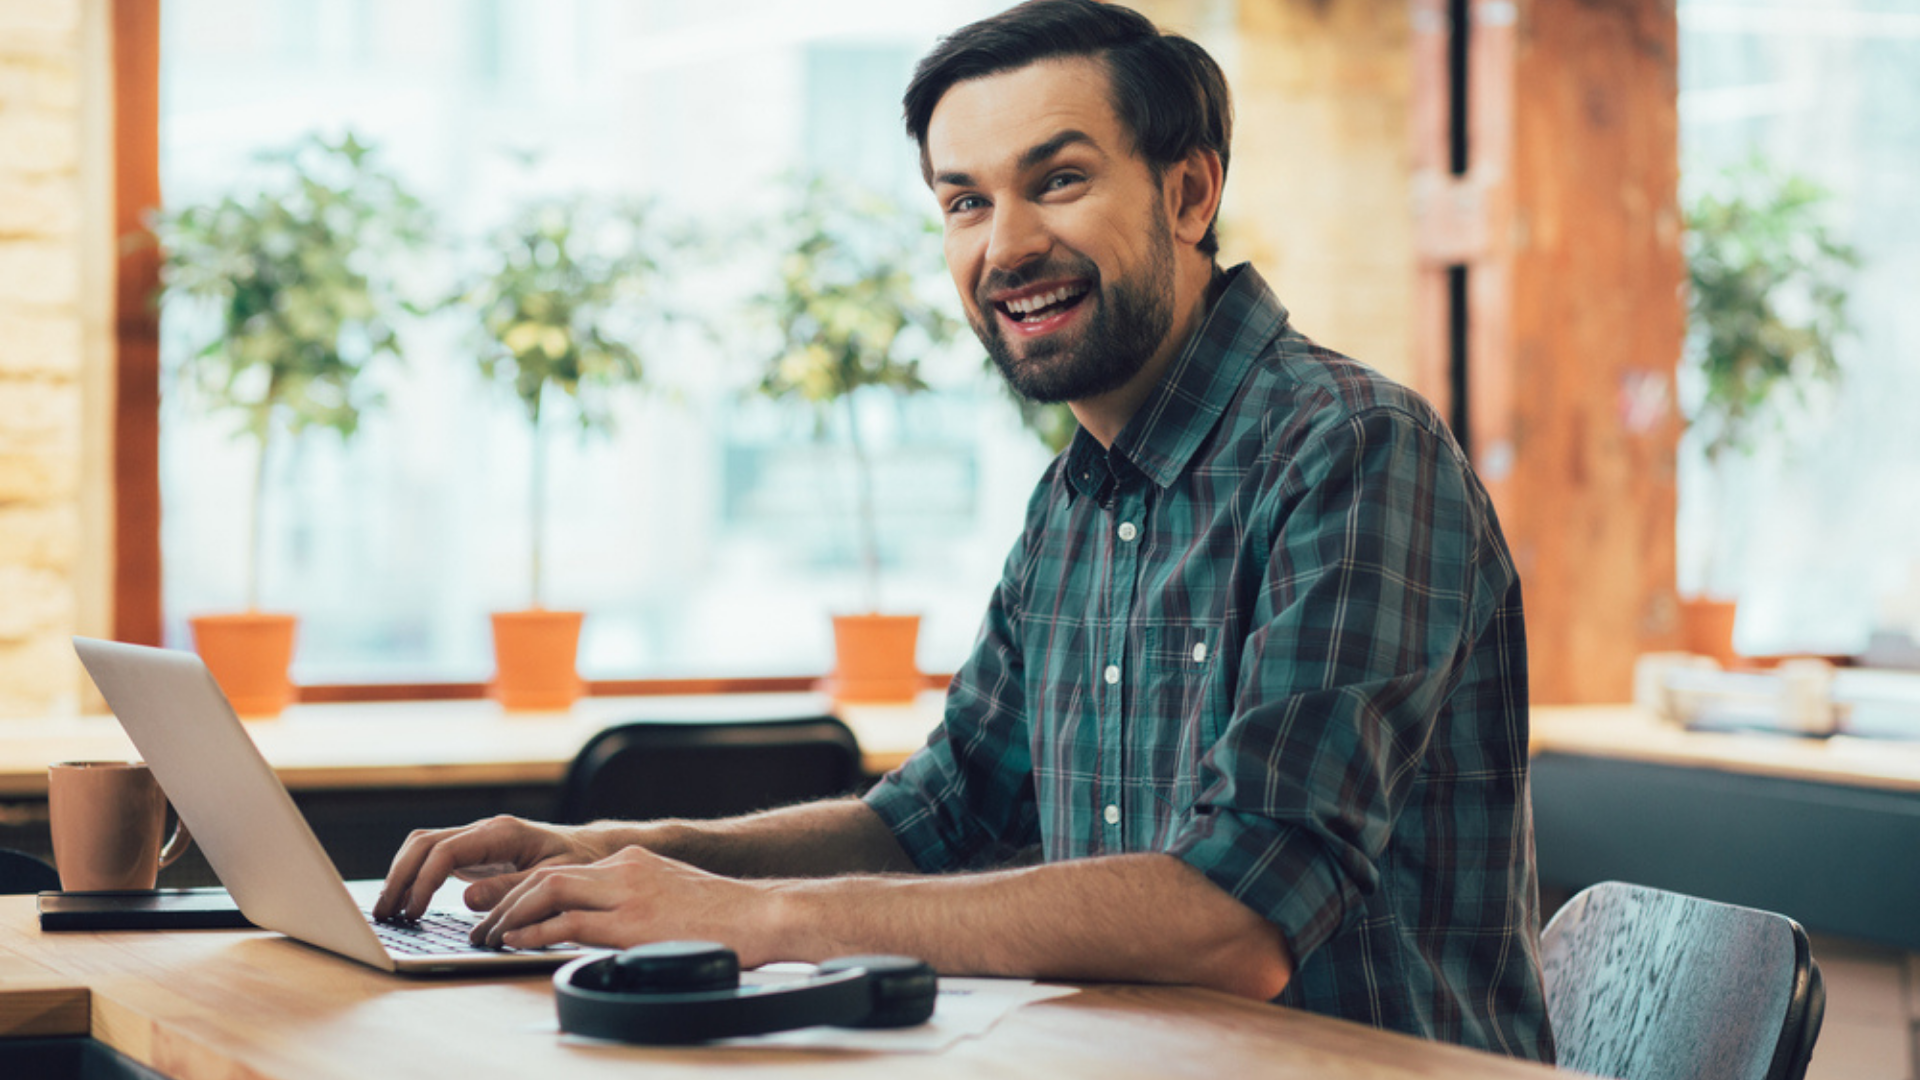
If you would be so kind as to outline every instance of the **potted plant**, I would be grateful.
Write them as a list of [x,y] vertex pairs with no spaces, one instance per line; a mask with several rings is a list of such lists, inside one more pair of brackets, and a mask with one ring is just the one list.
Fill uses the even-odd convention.
[[430,230],[425,208],[376,162],[373,149],[350,134],[336,142],[315,135],[284,151],[261,155],[269,174],[257,193],[157,213],[149,225],[165,252],[158,301],[167,309],[214,326],[206,344],[177,361],[176,384],[193,405],[234,416],[236,437],[253,444],[253,471],[244,559],[245,611],[190,618],[195,646],[241,715],[276,715],[294,696],[288,672],[294,646],[295,616],[261,609],[261,572],[267,467],[275,446],[319,428],[350,438],[373,397],[359,376],[378,357],[400,358],[402,349],[391,318],[402,305],[394,287],[391,256],[420,246]]
[[582,432],[609,430],[613,390],[642,383],[646,368],[635,342],[650,320],[668,318],[652,299],[660,272],[659,256],[665,242],[642,206],[574,196],[526,205],[493,239],[488,268],[453,300],[478,317],[479,368],[484,377],[511,390],[525,413],[530,439],[528,503],[528,608],[492,613],[496,668],[492,692],[509,709],[566,709],[582,692],[575,660],[584,612],[544,607],[544,572],[547,495],[547,447],[557,407],[565,405]]
[[[1841,379],[1834,343],[1848,329],[1846,277],[1860,262],[1855,250],[1835,237],[1824,220],[1829,194],[1805,177],[1779,174],[1757,158],[1726,170],[1688,209],[1686,246],[1690,289],[1689,329],[1680,386],[1689,432],[1704,455],[1715,537],[1725,537],[1734,511],[1727,472],[1734,459],[1751,454],[1762,435],[1783,432],[1793,405],[1806,405]],[[1700,593],[1682,600],[1682,635],[1689,650],[1731,663],[1735,603],[1709,571],[1698,584]],[[1709,542],[1709,563],[1721,556]]]
[[960,324],[924,298],[922,283],[934,261],[936,225],[873,196],[849,192],[819,178],[797,180],[794,205],[785,219],[777,288],[761,299],[778,332],[778,345],[769,358],[757,389],[773,399],[800,401],[813,411],[817,433],[836,431],[844,438],[853,473],[853,514],[863,585],[861,610],[833,616],[837,662],[827,686],[840,701],[910,700],[925,684],[916,664],[919,615],[882,613],[880,594],[881,552],[875,494],[873,453],[863,430],[858,398],[871,392],[906,396],[928,389],[920,370],[922,358],[953,340]]

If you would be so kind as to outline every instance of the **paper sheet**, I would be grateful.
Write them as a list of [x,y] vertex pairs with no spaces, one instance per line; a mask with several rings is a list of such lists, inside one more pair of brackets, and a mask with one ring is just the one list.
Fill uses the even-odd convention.
[[928,1023],[905,1029],[861,1029],[818,1026],[756,1037],[728,1040],[718,1045],[929,1053],[941,1051],[964,1038],[982,1035],[1007,1014],[1024,1005],[1078,993],[1075,988],[1034,983],[1028,980],[941,977],[934,1016]]

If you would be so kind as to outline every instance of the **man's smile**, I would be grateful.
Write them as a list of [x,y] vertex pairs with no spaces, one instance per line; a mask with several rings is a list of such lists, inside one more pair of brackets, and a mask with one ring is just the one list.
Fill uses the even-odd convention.
[[1026,337],[1034,337],[1050,333],[1065,326],[1079,310],[1092,290],[1091,284],[1082,280],[1065,282],[1050,282],[1007,292],[989,302],[1003,325]]

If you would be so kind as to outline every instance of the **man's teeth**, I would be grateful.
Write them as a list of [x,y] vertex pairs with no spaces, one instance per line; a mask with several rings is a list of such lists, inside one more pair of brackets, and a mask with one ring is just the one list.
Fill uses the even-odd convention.
[[1033,296],[1007,301],[1004,305],[1009,312],[1018,315],[1026,315],[1038,310],[1057,304],[1078,296],[1083,290],[1075,286],[1068,286]]

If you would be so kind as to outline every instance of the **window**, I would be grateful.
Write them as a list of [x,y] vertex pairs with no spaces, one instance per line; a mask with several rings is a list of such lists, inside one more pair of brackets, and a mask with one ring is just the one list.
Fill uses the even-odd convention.
[[1835,0],[1821,5],[1785,0],[1682,0],[1680,7],[1683,190],[1694,191],[1718,170],[1758,152],[1780,169],[1810,177],[1834,193],[1832,222],[1865,261],[1851,283],[1851,310],[1858,331],[1840,344],[1844,376],[1831,410],[1725,469],[1727,513],[1712,494],[1698,447],[1682,445],[1680,555],[1684,588],[1715,584],[1733,589],[1742,604],[1736,642],[1748,654],[1799,652],[1858,654],[1876,629],[1920,636],[1920,431],[1910,417],[1920,393],[1920,306],[1913,302],[1914,281],[1920,281],[1920,220],[1913,212],[1913,194],[1920,186],[1920,16],[1906,0]]
[[[203,200],[248,184],[255,152],[289,146],[307,132],[354,132],[376,147],[453,232],[481,236],[524,194],[584,190],[648,195],[667,213],[723,237],[771,207],[783,171],[831,168],[921,214],[933,209],[898,121],[898,100],[914,61],[943,32],[1000,5],[847,0],[800,5],[771,0],[695,4],[614,0],[409,0],[345,4],[311,0],[168,0],[162,30],[161,173],[169,205]],[[652,368],[670,390],[625,402],[613,437],[551,441],[546,605],[587,610],[581,669],[590,678],[818,673],[831,665],[826,615],[860,603],[849,475],[837,442],[817,440],[808,419],[742,392],[753,381],[750,345],[677,333]],[[303,683],[484,679],[491,667],[486,612],[527,606],[527,429],[515,402],[480,381],[456,320],[440,316],[405,328],[406,364],[377,373],[386,402],[347,444],[320,433],[270,457],[262,604],[303,618],[294,676]],[[922,667],[948,671],[962,660],[1048,451],[1025,431],[971,338],[932,362],[938,394],[860,400],[864,424],[881,446],[885,608],[923,613]],[[162,404],[163,559],[168,643],[187,645],[186,616],[239,606],[250,451],[222,417],[193,415],[171,399]],[[702,273],[703,303],[722,311],[770,282],[771,256],[736,238],[720,270]],[[192,329],[167,320],[166,350],[188,347]]]

